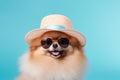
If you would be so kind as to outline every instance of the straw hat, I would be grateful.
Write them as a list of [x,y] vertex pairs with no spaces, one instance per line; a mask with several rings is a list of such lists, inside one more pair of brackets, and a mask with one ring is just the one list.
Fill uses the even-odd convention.
[[41,22],[40,28],[35,30],[33,30],[27,33],[27,36],[26,34],[25,38],[28,44],[30,44],[32,40],[40,36],[46,32],[49,31],[58,31],[63,32],[78,39],[82,46],[84,46],[86,42],[86,40],[83,34],[81,34],[81,33],[74,30],[71,22],[66,16],[57,14],[53,14],[55,15],[49,15],[43,18]]

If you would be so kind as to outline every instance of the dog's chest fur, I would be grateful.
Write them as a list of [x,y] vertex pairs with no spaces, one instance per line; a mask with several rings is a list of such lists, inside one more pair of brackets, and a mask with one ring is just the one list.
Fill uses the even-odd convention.
[[49,61],[51,60],[49,60],[45,62],[40,63],[40,65],[36,65],[30,62],[29,60],[29,56],[30,55],[26,54],[21,58],[21,64],[20,69],[23,74],[27,74],[27,76],[31,79],[25,79],[28,80],[80,80],[80,79],[82,75],[81,76],[82,72],[82,68],[83,69],[80,63],[82,62],[76,63],[79,61],[75,61],[78,59],[76,57],[76,60],[71,58],[70,60],[59,64],[59,63],[54,62],[54,60]]

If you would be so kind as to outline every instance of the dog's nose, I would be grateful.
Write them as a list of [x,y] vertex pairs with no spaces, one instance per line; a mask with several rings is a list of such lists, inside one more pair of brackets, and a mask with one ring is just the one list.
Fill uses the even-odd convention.
[[57,48],[59,46],[57,44],[53,44],[53,48]]

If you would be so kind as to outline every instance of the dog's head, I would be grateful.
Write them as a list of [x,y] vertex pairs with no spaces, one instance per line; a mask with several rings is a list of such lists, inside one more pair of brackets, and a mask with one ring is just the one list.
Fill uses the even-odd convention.
[[69,35],[62,32],[54,31],[50,31],[43,34],[43,35],[33,40],[32,41],[30,46],[30,50],[32,53],[33,54],[37,54],[46,56],[58,59],[63,58],[69,55],[73,55],[71,54],[75,52],[72,52],[76,49],[80,49],[82,48],[78,40],[75,38],[71,36],[69,36]]

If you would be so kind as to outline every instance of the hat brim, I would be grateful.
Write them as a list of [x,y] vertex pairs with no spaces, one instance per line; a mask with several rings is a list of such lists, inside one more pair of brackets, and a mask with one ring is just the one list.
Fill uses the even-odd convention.
[[43,34],[49,31],[56,31],[63,32],[67,34],[76,38],[76,40],[77,38],[80,43],[82,47],[83,46],[86,44],[86,40],[85,36],[81,33],[77,31],[73,30],[58,30],[44,29],[35,29],[37,30],[33,30],[27,33],[25,37],[25,41],[26,40],[28,44],[30,44],[32,40],[36,38],[41,36]]

